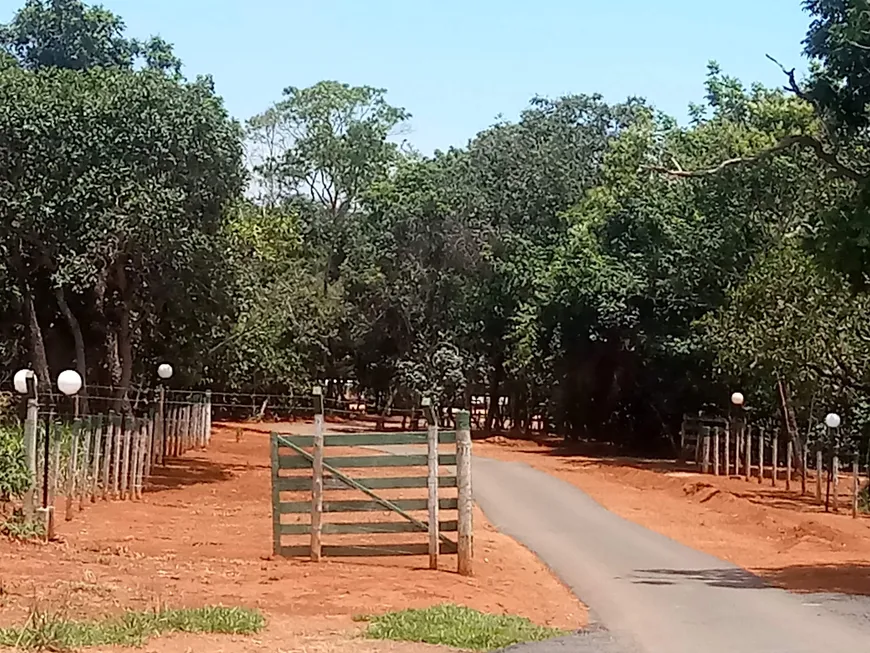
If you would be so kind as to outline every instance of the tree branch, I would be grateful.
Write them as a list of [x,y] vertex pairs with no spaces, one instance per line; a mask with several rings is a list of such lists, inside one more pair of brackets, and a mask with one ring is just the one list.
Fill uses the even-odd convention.
[[777,144],[754,155],[727,159],[712,168],[692,170],[672,169],[662,166],[644,166],[643,169],[680,178],[701,178],[715,175],[730,167],[755,164],[791,148],[796,146],[813,150],[816,156],[831,167],[837,175],[859,183],[868,180],[868,174],[850,168],[841,162],[834,153],[826,151],[821,141],[811,136],[805,135],[791,135],[783,138]]

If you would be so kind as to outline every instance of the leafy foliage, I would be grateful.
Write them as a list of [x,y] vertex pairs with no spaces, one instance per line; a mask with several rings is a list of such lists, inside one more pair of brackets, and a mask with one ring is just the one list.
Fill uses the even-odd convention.
[[813,20],[804,45],[813,66],[806,80],[785,69],[785,88],[748,87],[710,63],[705,94],[683,126],[637,97],[612,105],[593,93],[533,99],[516,121],[498,121],[462,145],[422,157],[400,139],[411,114],[389,102],[386,90],[325,80],[307,88],[288,86],[279,100],[241,127],[228,117],[208,77],[186,82],[170,45],[158,38],[130,39],[119,16],[76,0],[29,0],[0,32],[0,355],[9,369],[32,363],[44,388],[59,368],[76,365],[90,383],[114,386],[121,403],[132,383],[151,383],[157,361],[173,361],[181,382],[249,392],[302,392],[316,379],[351,379],[383,411],[433,394],[442,406],[468,405],[473,395],[490,396],[485,429],[527,429],[536,421],[567,437],[605,439],[650,449],[667,445],[684,413],[722,409],[733,387],[741,387],[755,412],[818,439],[819,412],[837,408],[845,418],[838,447],[866,446],[870,419],[867,282],[870,278],[868,17],[857,3],[828,0],[805,1]]

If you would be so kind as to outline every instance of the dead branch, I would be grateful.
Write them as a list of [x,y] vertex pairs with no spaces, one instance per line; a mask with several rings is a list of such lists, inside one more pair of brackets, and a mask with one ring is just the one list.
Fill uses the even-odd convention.
[[777,144],[754,155],[743,157],[737,157],[725,160],[711,168],[694,170],[672,169],[661,166],[643,166],[645,170],[680,178],[700,178],[716,175],[728,168],[740,165],[750,165],[760,162],[795,146],[811,149],[820,160],[828,164],[838,176],[846,178],[856,182],[862,182],[868,179],[868,175],[848,167],[840,161],[834,153],[827,151],[819,140],[809,135],[791,135],[783,138]]

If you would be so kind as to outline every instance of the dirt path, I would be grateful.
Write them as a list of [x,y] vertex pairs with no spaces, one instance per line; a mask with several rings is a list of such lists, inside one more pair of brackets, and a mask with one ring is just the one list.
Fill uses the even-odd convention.
[[[352,628],[351,615],[453,602],[496,613],[522,614],[539,623],[575,628],[585,625],[585,608],[529,550],[494,529],[478,514],[476,542],[477,565],[475,578],[463,578],[450,571],[429,571],[425,557],[379,558],[313,563],[272,558],[268,424],[245,430],[237,443],[235,428],[217,426],[208,451],[190,453],[167,467],[141,502],[101,502],[90,504],[70,522],[59,521],[60,544],[22,545],[0,540],[0,622],[20,624],[33,606],[58,610],[69,616],[93,616],[126,608],[145,609],[160,606],[236,605],[261,608],[278,628],[294,629],[306,616],[342,619],[343,628]],[[283,424],[282,429],[305,432],[311,426]],[[445,566],[455,565],[455,557],[447,556]]]
[[848,513],[826,514],[811,497],[800,497],[798,482],[788,493],[782,481],[774,489],[767,478],[764,483],[680,472],[673,465],[659,461],[568,455],[550,445],[499,438],[494,441],[479,441],[474,444],[476,454],[508,461],[524,462],[578,487],[608,509],[623,517],[680,542],[754,572],[772,584],[795,591],[870,595],[870,516],[853,520]]
[[[527,465],[477,457],[474,469],[475,498],[489,517],[502,530],[528,545],[577,592],[607,629],[613,640],[606,650],[649,653],[733,653],[738,650],[756,653],[816,653],[820,650],[860,650],[865,647],[870,627],[840,616],[815,603],[805,602],[795,594],[765,586],[757,577],[732,564],[683,545],[610,512],[574,486]],[[544,643],[516,649],[547,653],[572,647]]]

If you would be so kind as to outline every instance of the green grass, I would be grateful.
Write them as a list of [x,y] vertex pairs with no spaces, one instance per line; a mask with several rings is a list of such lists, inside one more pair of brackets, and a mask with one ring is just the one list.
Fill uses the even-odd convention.
[[358,620],[367,622],[366,638],[418,642],[472,650],[489,651],[524,642],[539,641],[566,634],[567,632],[552,628],[539,626],[522,617],[486,614],[469,608],[448,604],[443,604],[424,609],[412,609],[375,616],[358,617]]
[[128,612],[120,616],[98,621],[86,622],[67,620],[50,613],[33,612],[24,627],[0,629],[0,646],[31,650],[68,651],[86,647],[119,645],[124,646],[140,646],[152,637],[174,632],[197,633],[252,634],[260,631],[266,625],[263,616],[257,611],[238,608],[207,607],[195,609],[164,610],[157,612]]

